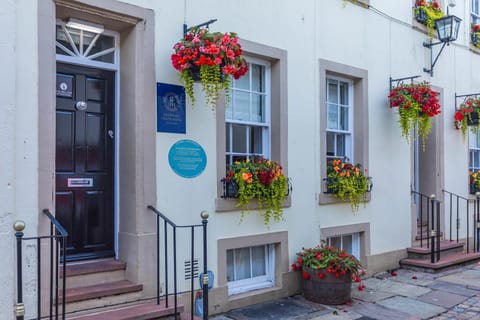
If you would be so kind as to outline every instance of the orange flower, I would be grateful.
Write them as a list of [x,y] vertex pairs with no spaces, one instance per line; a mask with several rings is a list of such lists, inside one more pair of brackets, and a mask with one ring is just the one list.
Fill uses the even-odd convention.
[[242,174],[242,178],[245,182],[249,183],[252,183],[253,181],[252,174],[250,173],[244,173]]

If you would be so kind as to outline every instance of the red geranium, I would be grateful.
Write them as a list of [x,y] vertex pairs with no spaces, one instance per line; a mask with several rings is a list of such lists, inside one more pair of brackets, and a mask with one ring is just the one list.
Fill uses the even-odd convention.
[[389,98],[391,107],[398,107],[400,118],[400,123],[402,130],[402,135],[409,141],[411,132],[413,128],[418,127],[418,135],[422,137],[422,142],[424,142],[431,128],[431,118],[441,113],[441,109],[436,92],[432,90],[428,82],[421,82],[423,83],[401,84],[390,91]]
[[195,100],[193,92],[193,86],[194,78],[199,75],[207,100],[207,105],[214,107],[219,96],[219,90],[224,89],[228,98],[229,86],[231,82],[230,77],[237,79],[246,74],[248,70],[248,65],[242,54],[241,46],[238,42],[238,36],[234,33],[223,33],[218,32],[210,33],[206,28],[193,28],[179,42],[174,45],[174,52],[171,56],[172,66],[180,72],[180,79],[185,87],[186,92],[193,104]]
[[362,276],[366,275],[365,271],[362,267],[360,261],[353,256],[344,251],[332,246],[328,246],[323,243],[322,244],[313,248],[302,248],[301,252],[297,253],[297,258],[292,265],[292,271],[302,271],[302,276],[306,281],[315,274],[306,272],[305,268],[316,270],[316,274],[319,279],[323,279],[329,275],[329,274],[335,278],[340,278],[346,276],[351,277],[353,282],[358,282],[360,287],[364,288],[362,282]]

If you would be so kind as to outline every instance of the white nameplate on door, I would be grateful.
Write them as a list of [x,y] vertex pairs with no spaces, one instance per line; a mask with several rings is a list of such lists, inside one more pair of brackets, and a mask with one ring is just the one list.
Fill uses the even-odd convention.
[[68,178],[67,181],[67,186],[70,187],[93,187],[93,178]]

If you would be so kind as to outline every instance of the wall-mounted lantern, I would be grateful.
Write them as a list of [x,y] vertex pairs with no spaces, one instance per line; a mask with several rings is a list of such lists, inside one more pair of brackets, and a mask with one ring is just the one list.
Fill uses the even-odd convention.
[[[433,76],[433,69],[439,57],[445,46],[450,44],[449,43],[457,39],[459,30],[460,24],[462,20],[454,15],[448,15],[439,19],[435,20],[435,26],[437,30],[439,42],[432,43],[432,40],[423,43],[423,46],[430,49],[430,61],[431,65],[429,69],[425,68],[423,70]],[[437,44],[442,44],[442,46],[435,58],[433,58],[433,46],[439,45]]]

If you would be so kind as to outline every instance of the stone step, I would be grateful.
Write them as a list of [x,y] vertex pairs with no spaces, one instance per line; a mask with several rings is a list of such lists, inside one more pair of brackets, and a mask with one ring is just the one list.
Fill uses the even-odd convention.
[[[78,287],[67,288],[65,295],[66,303],[69,303],[87,300],[100,298],[114,295],[118,295],[127,293],[131,293],[141,291],[144,287],[140,284],[135,284],[127,280],[121,280],[117,281],[86,286]],[[60,300],[62,300],[62,295],[60,292]]]
[[126,263],[118,260],[110,259],[102,259],[98,260],[94,260],[78,262],[71,263],[67,261],[66,272],[66,277],[97,273],[102,272],[108,272],[118,270],[125,270],[126,266]]
[[[173,305],[171,305],[167,308],[162,301],[160,305],[152,302],[125,307],[117,308],[113,310],[98,312],[87,315],[72,317],[68,317],[69,320],[145,320],[156,319],[175,315],[175,310]],[[177,312],[181,314],[184,310],[184,305],[177,305]]]
[[406,269],[426,272],[433,273],[447,269],[473,263],[480,261],[480,253],[466,253],[462,252],[460,253],[454,253],[442,258],[438,262],[432,263],[428,260],[422,259],[416,259],[408,258],[400,260],[400,265]]
[[[408,258],[415,259],[430,259],[431,248],[426,245],[431,246],[431,243],[428,241],[424,241],[423,246],[424,247],[420,247],[420,245],[408,248],[407,247]],[[457,242],[445,240],[441,240],[440,243],[440,253],[441,257],[445,257],[451,254],[463,252],[464,248],[464,242]]]
[[[104,259],[100,260],[96,260],[74,263],[67,263],[66,270],[66,274],[67,288],[79,287],[118,281],[125,279],[125,274],[126,264],[127,263],[112,259]],[[63,273],[61,273],[62,277]]]

